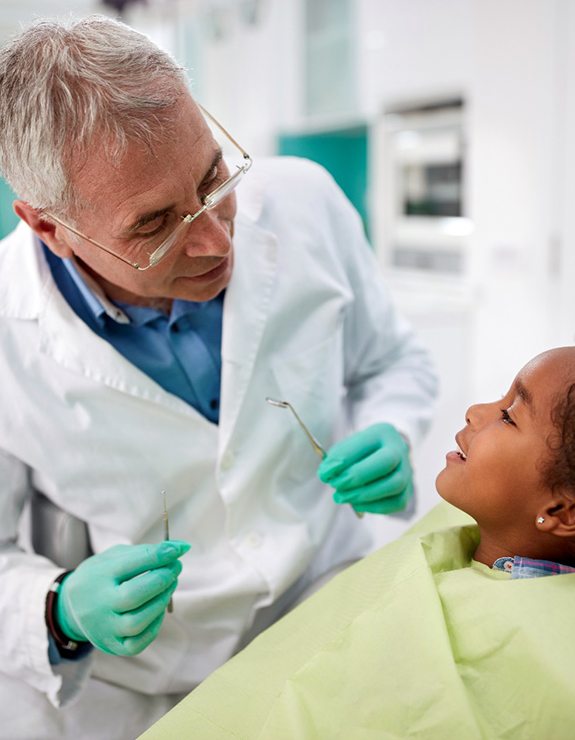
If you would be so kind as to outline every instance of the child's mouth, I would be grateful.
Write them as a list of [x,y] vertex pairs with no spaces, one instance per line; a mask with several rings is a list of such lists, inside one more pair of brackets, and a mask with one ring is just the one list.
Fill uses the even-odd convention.
[[467,459],[467,454],[463,451],[463,447],[460,440],[459,435],[458,433],[455,437],[455,441],[457,446],[456,454],[459,456],[462,461],[466,461]]

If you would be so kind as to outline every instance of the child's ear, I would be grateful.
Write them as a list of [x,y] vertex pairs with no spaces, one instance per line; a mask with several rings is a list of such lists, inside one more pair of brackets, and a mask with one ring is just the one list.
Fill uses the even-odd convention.
[[537,514],[536,525],[540,531],[550,533],[562,537],[571,537],[575,538],[575,499],[569,495],[561,494],[552,496],[554,497],[544,505]]

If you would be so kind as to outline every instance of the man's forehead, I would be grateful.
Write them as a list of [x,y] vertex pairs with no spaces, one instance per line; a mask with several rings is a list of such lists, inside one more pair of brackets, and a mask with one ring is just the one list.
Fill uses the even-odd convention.
[[121,154],[116,153],[113,142],[101,140],[101,146],[92,146],[87,153],[76,159],[71,175],[72,185],[77,196],[87,207],[98,208],[105,204],[108,210],[132,198],[137,199],[148,191],[154,191],[158,184],[177,177],[177,168],[184,169],[192,176],[203,177],[205,168],[209,167],[218,149],[199,109],[194,104],[184,112],[192,114],[180,117],[173,128],[157,131],[152,147],[147,143],[132,139]]

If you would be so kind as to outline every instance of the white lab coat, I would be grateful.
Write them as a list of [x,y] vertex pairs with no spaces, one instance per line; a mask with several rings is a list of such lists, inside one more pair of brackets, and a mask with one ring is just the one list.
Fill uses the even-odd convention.
[[[415,442],[429,422],[436,380],[427,355],[392,306],[362,232],[360,220],[329,176],[320,168],[300,159],[257,162],[238,190],[240,208],[236,222],[234,273],[224,301],[220,426],[212,424],[182,400],[165,391],[86,327],[58,292],[36,239],[23,223],[0,246],[0,648],[0,736],[8,738],[122,738],[136,735],[236,651],[256,618],[260,626],[269,623],[284,604],[323,571],[366,552],[370,538],[348,506],[335,506],[329,489],[316,479],[317,458],[289,413],[265,404],[266,395],[291,401],[326,448],[343,435],[378,421],[390,421]],[[172,536],[192,542],[174,598],[175,614],[166,616],[158,639],[139,656],[124,659],[94,651],[90,658],[56,668],[49,665],[44,610],[47,588],[61,569],[17,544],[18,528],[31,485],[88,524],[95,553],[117,544],[161,541],[162,488],[168,490]]]

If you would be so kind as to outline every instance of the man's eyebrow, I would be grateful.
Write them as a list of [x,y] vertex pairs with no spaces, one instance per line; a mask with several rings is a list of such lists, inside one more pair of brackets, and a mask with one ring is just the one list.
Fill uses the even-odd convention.
[[533,397],[531,393],[526,387],[521,380],[522,379],[517,378],[515,382],[515,393],[519,396],[529,409],[531,413],[534,413]]
[[[131,233],[137,231],[144,226],[157,218],[162,216],[170,211],[174,208],[174,204],[171,204],[161,209],[156,209],[138,216],[134,222],[126,228],[126,232]],[[218,147],[206,171],[206,175],[219,165],[223,158],[223,154],[221,148]]]

